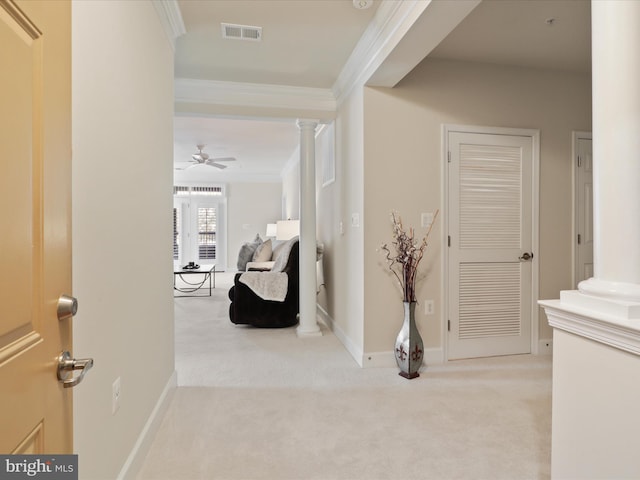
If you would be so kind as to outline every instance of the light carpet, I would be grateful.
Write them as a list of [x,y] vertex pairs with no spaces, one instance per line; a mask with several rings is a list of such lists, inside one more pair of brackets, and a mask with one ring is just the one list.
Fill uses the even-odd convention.
[[233,275],[226,273],[217,275],[214,297],[176,299],[176,366],[179,386],[137,479],[144,480],[179,479],[269,480],[450,479],[544,479],[550,477],[551,402],[551,357],[526,355],[461,361],[423,367],[420,377],[409,381],[399,376],[395,368],[360,368],[333,334],[324,327],[322,337],[298,339],[294,328],[266,330],[237,326],[229,323],[227,291]]

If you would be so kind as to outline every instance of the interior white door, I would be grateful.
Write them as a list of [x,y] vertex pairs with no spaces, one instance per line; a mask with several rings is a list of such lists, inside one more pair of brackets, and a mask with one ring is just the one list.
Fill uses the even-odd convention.
[[592,144],[591,134],[577,134],[574,138],[575,164],[575,236],[575,283],[576,289],[579,282],[593,277],[593,177]]
[[531,351],[532,273],[533,254],[533,154],[534,138],[530,136],[458,132],[448,133],[449,158],[448,165],[448,359],[455,359],[527,353]]

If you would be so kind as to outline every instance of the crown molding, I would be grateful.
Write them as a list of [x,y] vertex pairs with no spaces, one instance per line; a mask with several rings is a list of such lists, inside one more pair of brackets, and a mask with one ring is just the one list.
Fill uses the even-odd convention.
[[[383,0],[378,8],[374,17],[357,44],[331,89],[217,81],[182,78],[175,78],[175,103],[216,105],[228,107],[242,107],[261,108],[292,112],[291,117],[299,117],[301,112],[327,113],[329,118],[334,118],[338,105],[350,94],[354,87],[365,85],[377,72],[379,77],[384,77],[379,86],[392,86],[411,70],[436,45],[478,4],[481,0],[458,0],[454,2],[435,2],[431,0]],[[412,51],[415,38],[403,48],[399,48],[403,39],[418,24],[418,44],[427,36],[428,51]],[[176,0],[154,0],[154,4],[173,4],[182,23]],[[379,73],[385,61],[391,65],[387,72]],[[420,23],[429,23],[427,29]],[[428,8],[430,15],[424,15]],[[174,41],[177,34],[172,32]],[[432,28],[434,24],[439,28]]]
[[309,110],[321,112],[326,112],[332,116],[336,110],[336,101],[331,89],[260,84],[229,82],[182,78],[175,78],[175,103],[200,103],[230,106],[255,107],[290,110],[294,111]]
[[365,84],[367,80],[381,64],[431,2],[431,0],[425,1],[414,0],[401,2],[385,0],[379,6],[374,18],[361,37],[338,77],[333,87],[333,92],[339,103],[347,96],[355,86]]
[[384,0],[379,7],[374,18],[357,44],[335,83],[332,89],[339,105],[355,87],[367,84],[375,86],[393,87],[420,62],[479,4],[481,0],[458,0],[449,2],[428,0]]
[[176,38],[186,33],[186,30],[177,0],[151,0],[173,51],[175,51],[175,44]]

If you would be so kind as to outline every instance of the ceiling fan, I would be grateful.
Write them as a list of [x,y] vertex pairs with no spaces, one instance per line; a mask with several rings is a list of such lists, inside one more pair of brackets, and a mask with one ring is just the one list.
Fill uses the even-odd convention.
[[212,158],[206,153],[203,150],[205,146],[204,144],[197,144],[198,153],[192,155],[192,160],[189,161],[190,164],[183,168],[178,167],[175,169],[182,170],[187,169],[197,165],[205,165],[215,167],[219,169],[224,169],[228,166],[217,162],[227,162],[237,160],[233,157],[228,157]]

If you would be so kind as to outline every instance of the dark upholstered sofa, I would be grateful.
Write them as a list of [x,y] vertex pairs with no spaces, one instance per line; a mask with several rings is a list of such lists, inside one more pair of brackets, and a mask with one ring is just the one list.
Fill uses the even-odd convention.
[[[231,301],[229,309],[229,316],[232,323],[250,325],[263,328],[279,328],[292,326],[298,323],[299,303],[299,243],[297,239],[292,243],[286,264],[281,271],[287,273],[287,289],[286,296],[283,302],[262,299],[248,286],[240,281],[241,273],[235,274],[234,284],[229,291],[229,297]],[[267,274],[271,272],[263,272],[260,274]]]

